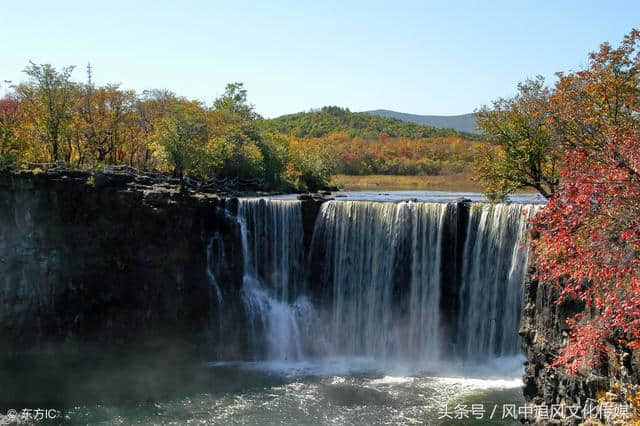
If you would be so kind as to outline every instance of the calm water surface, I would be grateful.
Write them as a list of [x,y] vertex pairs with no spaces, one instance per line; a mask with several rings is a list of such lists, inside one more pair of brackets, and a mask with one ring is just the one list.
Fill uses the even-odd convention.
[[[419,201],[432,202],[450,202],[465,198],[475,202],[487,202],[488,200],[483,194],[472,192],[423,191],[407,190],[409,191],[342,191],[331,193],[336,199],[374,201],[402,201],[414,199]],[[508,202],[521,203],[533,203],[531,204],[544,203],[546,200],[538,194],[530,193],[517,193],[508,198]],[[297,197],[296,193],[271,197],[278,199],[294,199]]]

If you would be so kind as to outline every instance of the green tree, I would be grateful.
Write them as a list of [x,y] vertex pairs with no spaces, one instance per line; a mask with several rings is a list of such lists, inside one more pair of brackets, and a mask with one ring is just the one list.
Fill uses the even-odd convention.
[[258,116],[247,100],[247,92],[242,83],[232,83],[227,85],[225,93],[215,100],[212,113],[216,135],[215,150],[222,161],[222,165],[219,171],[221,175],[246,179],[260,179],[271,188],[280,181],[284,168],[283,164],[285,152],[276,140],[261,133],[257,123]]
[[289,147],[289,143],[283,135],[275,133],[264,133],[261,137],[260,142],[258,146],[262,154],[264,167],[263,174],[265,184],[270,187],[277,187],[281,182],[286,169],[287,162],[290,161]]
[[227,177],[238,177],[244,179],[261,179],[264,175],[264,158],[261,150],[257,143],[241,131],[233,130],[224,136],[213,139],[213,147],[214,157],[220,161],[220,165],[216,174]]
[[157,125],[155,136],[156,143],[160,146],[166,160],[173,169],[173,177],[183,178],[185,173],[196,168],[202,160],[208,136],[208,126],[206,113],[199,103],[195,101],[176,100],[168,108],[167,112]]
[[539,76],[534,79],[518,84],[518,94],[511,98],[498,98],[490,108],[486,106],[477,111],[477,126],[490,141],[494,144],[493,148],[479,152],[475,165],[479,180],[484,185],[486,195],[491,199],[501,199],[519,189],[532,188],[548,199],[557,189],[559,182],[558,164],[560,155],[556,148],[556,137],[550,126],[549,89],[545,87],[543,77]]
[[244,87],[243,83],[236,82],[227,84],[224,94],[217,98],[214,102],[214,109],[221,111],[226,111],[233,114],[242,119],[251,120],[255,119],[259,116],[254,112],[254,107],[248,103],[247,96],[247,91]]

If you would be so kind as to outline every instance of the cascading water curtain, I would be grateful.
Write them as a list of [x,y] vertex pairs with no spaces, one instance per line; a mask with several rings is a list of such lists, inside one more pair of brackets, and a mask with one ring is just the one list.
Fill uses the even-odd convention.
[[[522,291],[528,251],[524,237],[528,221],[539,206],[515,204],[470,204],[467,230],[459,229],[459,205],[454,203],[331,201],[322,204],[315,225],[309,263],[304,260],[301,202],[297,201],[254,199],[240,199],[237,219],[241,227],[244,260],[243,299],[250,325],[249,336],[255,359],[298,360],[312,356],[363,357],[379,360],[419,362],[421,366],[438,360],[443,342],[452,336],[440,336],[443,327],[440,309],[442,284],[453,285],[460,290],[456,340],[457,356],[471,360],[519,354],[518,329],[522,306]],[[443,246],[451,250],[450,231],[465,235],[462,259],[443,259]],[[308,283],[316,298],[315,306],[309,301],[302,269],[307,264],[312,272]],[[444,264],[451,266],[452,261],[461,269],[460,276],[443,276]]]
[[387,203],[356,201],[330,201],[322,205],[316,224],[312,246],[312,256],[323,252],[324,277],[329,307],[325,311],[327,316],[329,351],[332,356],[364,356],[379,359],[394,359],[421,360],[437,358],[439,342],[440,263],[442,231],[447,205],[440,203]]
[[260,279],[264,285],[271,289],[275,298],[282,302],[291,302],[297,295],[297,287],[303,283],[301,269],[304,261],[302,215],[300,201],[289,200],[239,199],[239,208],[238,215],[246,224],[247,242],[246,272]]
[[255,359],[286,360],[302,359],[303,351],[299,321],[308,304],[304,300],[293,301],[301,293],[299,287],[302,282],[301,268],[303,260],[302,240],[303,236],[301,206],[299,201],[252,199],[239,199],[238,218],[241,229],[244,261],[243,298],[250,325],[250,341]]
[[464,252],[458,326],[458,347],[459,355],[468,360],[480,360],[492,357],[516,355],[520,353],[520,341],[518,331],[521,314],[523,285],[528,254],[528,245],[526,241],[526,231],[529,220],[540,206],[519,204],[473,204],[470,208],[470,213]]

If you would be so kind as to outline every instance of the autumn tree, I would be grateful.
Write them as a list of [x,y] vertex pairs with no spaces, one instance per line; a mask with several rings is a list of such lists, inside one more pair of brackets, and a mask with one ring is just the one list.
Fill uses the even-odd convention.
[[96,88],[92,80],[90,64],[87,69],[88,78],[87,83],[81,86],[78,107],[81,131],[93,160],[98,163],[104,163],[109,159],[113,162],[118,150],[124,143],[126,122],[129,118],[135,99],[135,92],[122,90],[116,85],[108,85]]
[[[298,187],[317,188],[326,182],[329,168],[322,165],[324,157],[315,154],[313,149],[293,149],[288,137],[266,126],[247,99],[247,92],[242,83],[230,83],[210,108],[200,102],[179,97],[167,90],[145,91],[139,95],[113,84],[98,86],[93,81],[89,65],[87,83],[71,82],[72,66],[59,71],[47,64],[39,65],[31,63],[25,70],[29,80],[14,87],[14,93],[0,101],[0,166],[5,169],[5,164],[15,164],[17,158],[25,162],[63,162],[70,167],[89,168],[111,164],[126,164],[146,170],[171,171],[176,178],[191,174],[201,178],[220,177],[241,178],[246,184],[269,189],[290,190]],[[290,164],[295,161],[300,162],[294,167]]]
[[286,166],[285,177],[297,187],[304,190],[314,191],[326,186],[329,179],[334,172],[339,155],[327,141],[321,138],[305,139],[293,137],[289,137],[289,151],[290,160]]
[[18,142],[16,138],[16,129],[18,125],[18,121],[20,112],[18,100],[15,97],[7,96],[0,100],[0,172],[9,169],[15,166],[19,150],[18,147]]
[[178,98],[174,93],[168,90],[163,90],[155,89],[143,91],[141,95],[136,97],[128,127],[130,135],[127,148],[127,156],[131,165],[135,165],[144,169],[159,168],[162,159],[157,156],[157,152],[154,148],[155,135],[156,129]]
[[602,44],[599,50],[589,55],[589,68],[565,75],[559,72],[560,80],[557,85],[555,93],[551,100],[553,124],[558,134],[562,135],[562,144],[572,149],[586,149],[596,152],[608,149],[612,138],[616,135],[633,134],[640,128],[640,114],[638,110],[640,95],[640,54],[638,47],[640,36],[639,30],[634,30],[626,36],[619,47],[614,48],[608,43]]
[[562,300],[572,300],[583,304],[583,310],[567,321],[571,326],[570,339],[555,361],[554,366],[565,366],[569,373],[576,374],[598,366],[609,356],[621,357],[640,349],[640,128],[638,121],[640,110],[640,32],[633,30],[616,49],[606,43],[589,56],[589,66],[584,70],[561,76],[551,100],[554,110],[553,122],[561,132],[559,141],[564,149],[563,184],[534,221],[534,232],[540,236],[534,242],[536,276],[543,284],[556,286]]
[[551,197],[559,185],[559,175],[558,170],[559,154],[556,148],[556,135],[549,123],[550,116],[549,101],[550,91],[544,84],[544,79],[540,76],[532,80],[528,80],[518,85],[518,94],[511,98],[500,98],[493,102],[491,107],[486,106],[477,111],[477,126],[487,138],[495,144],[494,149],[486,149],[478,153],[476,168],[480,182],[484,185],[486,194],[492,199],[501,199],[519,189],[533,188],[546,198]]
[[53,162],[63,159],[61,150],[64,134],[70,121],[73,103],[75,85],[70,79],[74,67],[65,67],[60,72],[49,64],[36,65],[32,62],[24,71],[29,78],[28,82],[19,85],[16,90],[21,102],[26,117],[31,123],[35,138],[35,142],[44,144],[49,154],[49,159]]

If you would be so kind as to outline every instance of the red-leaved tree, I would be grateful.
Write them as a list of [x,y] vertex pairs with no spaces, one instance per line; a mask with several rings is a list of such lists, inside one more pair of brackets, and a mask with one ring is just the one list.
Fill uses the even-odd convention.
[[568,321],[571,326],[570,339],[554,362],[554,366],[565,366],[569,373],[576,374],[584,367],[597,367],[606,355],[607,344],[621,352],[640,348],[640,48],[640,32],[633,30],[617,49],[603,43],[599,51],[591,54],[589,68],[561,77],[551,101],[554,112],[553,124],[562,136],[564,159],[561,188],[535,218],[533,232],[539,235],[533,243],[537,279],[548,285],[555,285],[561,294],[559,302],[569,299],[583,302],[584,310]]
[[16,140],[15,131],[18,124],[19,116],[20,113],[18,100],[12,97],[6,96],[0,99],[0,170],[4,169],[11,163],[15,161]]
[[566,181],[560,193],[550,199],[547,205],[536,218],[534,232],[540,232],[540,238],[534,241],[537,275],[541,281],[557,285],[561,293],[561,301],[567,298],[582,301],[586,309],[570,321],[572,328],[570,341],[556,360],[555,365],[566,364],[570,373],[576,373],[581,366],[597,366],[605,352],[605,343],[612,339],[632,348],[640,344],[640,140],[636,135],[613,140],[605,150],[597,154],[597,162],[592,158],[593,154],[583,148],[566,152],[567,165],[562,175]]

